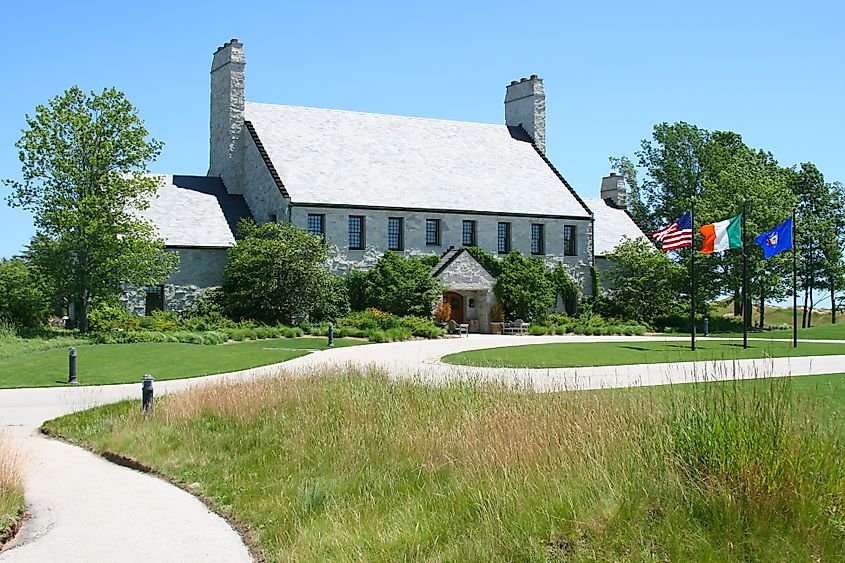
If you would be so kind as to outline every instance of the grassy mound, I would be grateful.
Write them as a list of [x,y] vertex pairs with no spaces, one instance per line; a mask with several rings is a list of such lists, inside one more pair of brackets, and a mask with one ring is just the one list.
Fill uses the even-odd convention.
[[[112,451],[131,457],[191,486],[255,531],[269,559],[277,561],[387,561],[714,560],[835,560],[845,549],[845,462],[841,442],[841,400],[822,404],[795,393],[790,379],[588,393],[538,394],[494,386],[455,383],[436,388],[389,380],[384,374],[346,371],[305,379],[281,377],[248,384],[207,387],[162,399],[151,417],[139,415],[135,402],[106,406],[47,422],[48,430],[100,451]],[[817,378],[812,395],[830,394],[817,382],[826,381],[840,399],[844,377]]]

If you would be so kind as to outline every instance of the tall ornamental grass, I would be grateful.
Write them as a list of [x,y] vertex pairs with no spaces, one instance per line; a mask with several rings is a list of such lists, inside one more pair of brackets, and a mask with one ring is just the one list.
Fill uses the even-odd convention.
[[285,376],[247,383],[209,386],[160,400],[153,417],[141,417],[135,403],[114,405],[65,417],[49,424],[49,429],[101,450],[114,450],[149,464],[200,493],[255,532],[269,559],[276,561],[358,560],[379,561],[657,561],[836,560],[845,550],[845,468],[839,436],[820,411],[794,397],[789,379],[705,384],[668,388],[543,394],[481,382],[454,382],[435,387],[391,380],[381,371],[360,372],[350,368],[299,377]]
[[11,534],[23,511],[24,503],[23,474],[23,457],[18,446],[7,433],[0,431],[0,544],[10,538]]

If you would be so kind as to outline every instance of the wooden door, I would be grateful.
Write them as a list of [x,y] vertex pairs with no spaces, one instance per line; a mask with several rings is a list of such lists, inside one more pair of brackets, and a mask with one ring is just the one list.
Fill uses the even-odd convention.
[[444,300],[450,304],[451,310],[450,320],[453,320],[457,323],[461,324],[465,323],[464,308],[464,298],[461,294],[454,292],[446,292],[444,295]]

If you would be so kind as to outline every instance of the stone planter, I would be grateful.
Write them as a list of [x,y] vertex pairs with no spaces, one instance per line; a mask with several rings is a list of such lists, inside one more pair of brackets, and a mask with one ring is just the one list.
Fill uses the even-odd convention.
[[491,321],[490,324],[491,332],[494,334],[502,334],[503,332],[503,328],[504,324],[503,322],[499,322]]

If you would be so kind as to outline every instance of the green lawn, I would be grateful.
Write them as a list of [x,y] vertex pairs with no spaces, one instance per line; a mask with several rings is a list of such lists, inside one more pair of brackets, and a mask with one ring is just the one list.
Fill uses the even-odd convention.
[[[816,326],[804,329],[798,328],[798,339],[841,340],[845,340],[845,323],[838,323],[834,325],[829,324]],[[790,329],[782,330],[759,332],[749,332],[749,338],[783,338],[790,339],[794,336],[791,327]],[[742,333],[733,333],[729,334],[714,334],[714,336],[725,337],[742,337]]]
[[269,561],[835,561],[845,552],[845,456],[842,451],[845,375],[552,394],[511,391],[500,386],[455,382],[435,387],[390,381],[386,374],[340,371],[300,378],[286,377],[193,390],[161,399],[153,415],[144,418],[133,401],[105,406],[47,422],[47,430],[99,451],[112,451],[140,460],[201,495],[253,532]]
[[637,341],[631,342],[555,343],[514,346],[462,352],[443,357],[443,361],[451,364],[490,367],[531,368],[581,367],[594,366],[697,361],[702,360],[727,360],[771,357],[845,354],[845,344],[829,343],[800,343],[797,349],[787,342],[751,341],[747,349],[743,349],[741,342],[700,339],[695,352],[691,351],[688,342],[659,342]]
[[[153,374],[156,380],[177,379],[240,370],[285,361],[307,354],[309,350],[326,349],[326,338],[271,339],[216,345],[201,345],[174,343],[96,344],[77,345],[77,367],[79,384],[92,385],[139,382],[145,373]],[[30,352],[23,346],[13,355],[4,358],[0,346],[0,388],[57,386],[66,384],[68,375],[68,348]],[[347,339],[335,339],[336,346],[357,345],[363,341]]]

